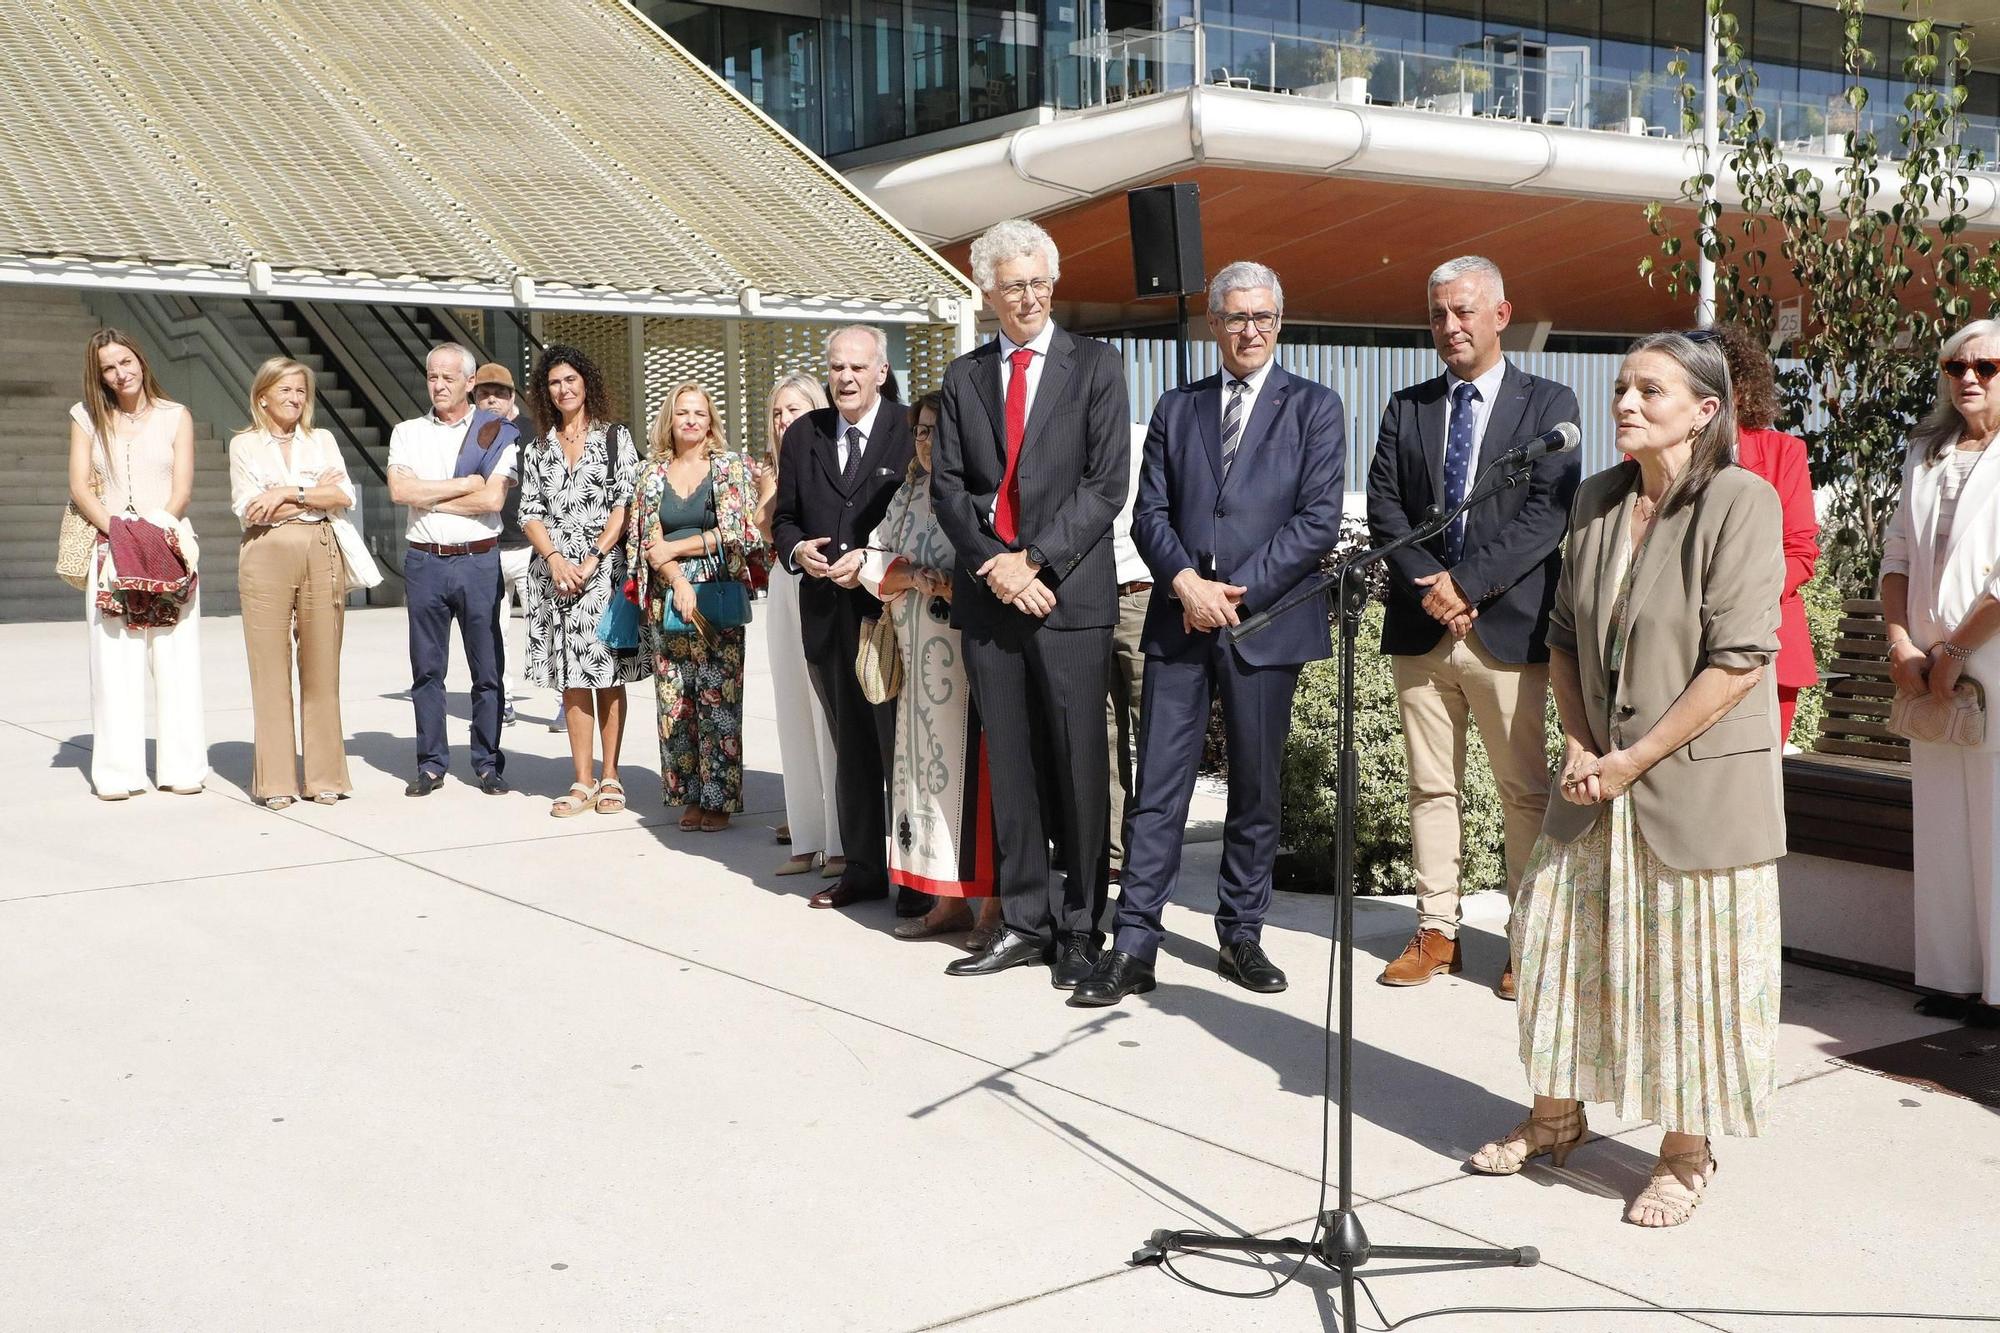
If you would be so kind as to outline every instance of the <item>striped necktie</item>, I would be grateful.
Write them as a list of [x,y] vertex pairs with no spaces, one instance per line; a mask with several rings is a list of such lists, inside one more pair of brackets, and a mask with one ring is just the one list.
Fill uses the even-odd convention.
[[1229,397],[1223,414],[1221,448],[1221,465],[1223,479],[1227,479],[1244,427],[1243,401],[1248,388],[1247,382],[1239,379],[1231,379],[1228,384]]

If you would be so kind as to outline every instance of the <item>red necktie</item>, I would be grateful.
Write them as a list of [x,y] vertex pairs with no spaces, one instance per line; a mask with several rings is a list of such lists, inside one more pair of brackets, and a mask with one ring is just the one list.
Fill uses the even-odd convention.
[[1019,497],[1017,471],[1020,452],[1024,441],[1027,412],[1028,369],[1035,353],[1027,348],[1018,348],[1009,355],[1011,370],[1005,400],[1006,466],[996,503],[994,517],[994,530],[1002,540],[1011,544],[1016,540]]

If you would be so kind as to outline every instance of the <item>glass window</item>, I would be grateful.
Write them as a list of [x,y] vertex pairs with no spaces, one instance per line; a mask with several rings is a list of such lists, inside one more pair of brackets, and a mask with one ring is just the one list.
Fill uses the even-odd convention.
[[856,0],[856,23],[854,44],[857,146],[870,146],[906,136],[905,44],[900,0]]
[[1036,12],[1007,0],[973,0],[965,6],[968,117],[979,119],[1039,105],[1038,66],[1039,25]]
[[1652,6],[1650,0],[1602,0],[1601,19],[1601,35],[1607,40],[1650,45],[1653,39]]
[[861,146],[856,119],[856,88],[854,74],[856,63],[856,29],[851,15],[845,6],[829,6],[823,28],[822,92],[825,150],[827,154],[839,154]]
[[1299,0],[1299,27],[1301,32],[1322,38],[1345,34],[1363,27],[1363,7],[1359,0]]
[[[1705,9],[1699,0],[1654,0],[1654,43],[1663,48],[1678,48],[1695,53],[1698,57],[1704,46],[1703,18]],[[1671,55],[1660,61],[1662,66]]]
[[718,14],[711,6],[668,0],[641,0],[637,6],[644,15],[704,64],[712,68],[719,67],[718,50],[720,43]]
[[755,104],[816,152],[822,149],[818,87],[819,53],[819,24],[817,19],[736,9],[718,9],[721,29],[719,73]]
[[1522,32],[1538,34],[1545,28],[1545,11],[1544,0],[1487,0],[1485,7],[1486,28],[1493,32]]
[[1386,52],[1402,49],[1419,49],[1423,39],[1423,18],[1416,0],[1407,0],[1403,3],[1386,3],[1382,0],[1368,0],[1364,16],[1367,33],[1379,50]]
[[957,5],[949,0],[911,0],[909,38],[911,117],[914,133],[924,134],[952,127],[965,120],[961,87]]
[[1840,70],[1843,34],[1841,18],[1835,10],[1807,7],[1800,10],[1800,65],[1807,69]]
[[1599,36],[1599,0],[1547,0],[1546,24],[1552,40],[1582,37],[1593,39]]

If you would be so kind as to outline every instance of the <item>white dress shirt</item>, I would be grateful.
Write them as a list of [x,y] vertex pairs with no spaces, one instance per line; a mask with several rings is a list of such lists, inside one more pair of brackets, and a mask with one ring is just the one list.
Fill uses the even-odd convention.
[[1137,582],[1151,582],[1152,576],[1132,537],[1132,529],[1139,479],[1144,457],[1144,442],[1148,427],[1143,423],[1134,423],[1131,428],[1131,444],[1129,464],[1128,491],[1124,505],[1114,520],[1112,529],[1115,564],[1115,577],[1120,587]]
[[873,428],[884,401],[878,396],[875,401],[859,420],[851,423],[841,416],[837,427],[836,450],[836,460],[843,476],[849,464],[849,429],[858,429],[861,437],[858,445],[864,453],[872,436]]
[[999,334],[1001,401],[1004,405],[1012,374],[1012,354],[1023,347],[1035,354],[1028,364],[1024,417],[1031,415],[1035,396],[1043,372],[1055,329],[1053,320],[1044,324],[1040,332],[1027,344],[1016,344],[1003,332]]
[[[1239,449],[1247,435],[1250,418],[1262,388],[1267,381],[1276,356],[1242,381],[1248,386],[1242,394],[1241,416],[1244,434],[1239,439]],[[1222,441],[1221,424],[1227,418],[1230,388],[1236,377],[1225,367],[1222,371],[1222,379],[1217,418],[1218,428],[1217,440]]]
[[[389,469],[403,468],[419,481],[451,480],[474,413],[470,411],[450,425],[439,420],[434,411],[398,424],[392,432],[388,462]],[[408,542],[443,545],[458,545],[498,537],[503,519],[499,512],[471,516],[446,513],[411,505],[406,536]],[[507,446],[493,472],[511,479],[518,476],[518,445]]]
[[[1470,382],[1477,391],[1467,406],[1473,415],[1472,442],[1467,481],[1469,487],[1477,479],[1484,435],[1507,368],[1507,361],[1502,357],[1495,365]],[[1452,413],[1456,411],[1454,396],[1459,384],[1468,383],[1447,369],[1446,376],[1446,417],[1448,433]],[[1453,525],[1462,547],[1467,515],[1460,515]]]
[[[280,443],[262,429],[241,432],[229,441],[231,508],[247,531],[252,525],[244,516],[249,503],[274,486],[295,493],[300,486],[310,490],[322,484],[337,484],[352,507],[357,497],[331,433],[322,428],[299,434],[291,441],[289,459]],[[308,509],[282,522],[323,522],[331,516],[327,510]]]

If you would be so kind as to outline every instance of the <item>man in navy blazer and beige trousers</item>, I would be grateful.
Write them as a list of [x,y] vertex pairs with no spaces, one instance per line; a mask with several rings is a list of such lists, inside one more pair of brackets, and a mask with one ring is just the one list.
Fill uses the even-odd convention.
[[1282,991],[1287,979],[1260,947],[1279,838],[1279,772],[1297,678],[1304,663],[1330,654],[1329,614],[1322,598],[1301,603],[1253,638],[1238,642],[1231,631],[1242,617],[1266,610],[1316,570],[1339,538],[1346,431],[1338,394],[1287,373],[1273,361],[1283,311],[1278,275],[1260,264],[1234,263],[1219,272],[1210,286],[1207,318],[1220,346],[1224,372],[1165,394],[1155,409],[1145,444],[1132,534],[1155,579],[1141,647],[1146,655],[1135,796],[1127,827],[1114,941],[1071,998],[1077,1005],[1107,1005],[1151,989],[1163,908],[1178,881],[1185,825],[1211,705],[1220,692],[1229,765],[1229,789],[1216,919],[1222,975],[1260,994]]
[[[1488,754],[1503,810],[1508,897],[1516,895],[1548,804],[1549,770],[1543,730],[1549,655],[1546,640],[1570,506],[1582,473],[1574,451],[1543,457],[1526,482],[1467,512],[1449,531],[1391,556],[1382,649],[1393,661],[1409,768],[1412,850],[1418,901],[1418,927],[1406,949],[1380,975],[1384,985],[1413,986],[1461,968],[1458,938],[1461,853],[1460,798],[1468,724],[1477,726]],[[1578,402],[1569,387],[1520,371],[1501,354],[1500,335],[1512,317],[1501,273],[1489,260],[1467,255],[1438,266],[1427,283],[1431,333],[1446,373],[1396,392],[1385,410],[1368,480],[1368,515],[1376,544],[1407,534],[1434,504],[1448,510],[1469,495],[1485,464],[1510,448],[1578,418]],[[1495,990],[1504,999],[1515,998],[1511,962]]]

